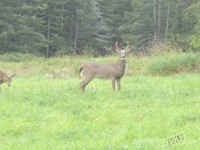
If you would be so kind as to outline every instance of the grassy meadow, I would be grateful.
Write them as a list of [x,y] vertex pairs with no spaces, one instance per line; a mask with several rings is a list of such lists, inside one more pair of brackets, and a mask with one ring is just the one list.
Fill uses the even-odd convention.
[[[162,150],[181,149],[186,150],[190,149],[194,150],[198,150],[200,146],[200,75],[198,72],[200,62],[199,55],[195,54],[182,54],[180,55],[170,54],[170,57],[165,55],[161,56],[129,57],[127,61],[132,75],[123,77],[121,82],[122,88],[120,92],[116,91],[112,93],[111,80],[102,80],[94,79],[86,88],[85,93],[79,92],[79,84],[81,80],[78,77],[78,69],[81,62],[89,61],[104,62],[116,61],[116,57],[99,58],[75,57],[55,58],[45,59],[41,58],[25,59],[21,61],[16,58],[0,56],[0,68],[8,73],[17,72],[17,76],[13,80],[11,87],[3,83],[0,95],[0,149],[6,150],[31,149],[53,149],[81,149],[129,150]],[[45,74],[61,68],[67,68],[69,72],[64,78],[59,77],[47,79]],[[175,136],[183,134],[184,140],[172,145],[168,145],[168,139]]]

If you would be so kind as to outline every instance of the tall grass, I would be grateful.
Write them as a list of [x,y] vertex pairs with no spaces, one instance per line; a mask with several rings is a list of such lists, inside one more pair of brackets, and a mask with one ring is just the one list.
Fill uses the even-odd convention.
[[173,53],[177,54],[182,52],[183,51],[183,47],[179,46],[181,45],[175,42],[172,42],[167,40],[161,41],[155,41],[157,40],[153,41],[150,44],[149,42],[149,46],[148,48],[149,52],[147,53],[149,53],[153,56],[159,56]]
[[[23,55],[17,55],[17,60],[12,58],[13,56],[8,57],[9,61],[5,61],[8,55],[3,55],[5,56],[0,56],[0,69],[10,73],[15,72],[20,76],[44,75],[52,72],[57,69],[64,69],[68,70],[67,77],[71,77],[78,76],[79,67],[82,63],[90,61],[96,62],[103,63],[113,62],[119,60],[118,56],[114,56],[94,58],[90,57],[82,56],[69,56],[53,58],[37,58],[39,57],[28,58],[31,56]],[[171,52],[160,55],[145,55],[140,57],[132,55],[127,57],[127,61],[128,67],[130,71],[133,75],[167,75],[179,73],[191,73],[200,68],[200,55],[197,53],[178,53]]]
[[199,67],[200,63],[200,55],[194,53],[190,53],[170,54],[170,53],[163,56],[161,56],[153,61],[148,64],[150,65],[147,65],[147,73],[150,74],[163,75],[167,75],[179,73],[188,73],[193,72]]

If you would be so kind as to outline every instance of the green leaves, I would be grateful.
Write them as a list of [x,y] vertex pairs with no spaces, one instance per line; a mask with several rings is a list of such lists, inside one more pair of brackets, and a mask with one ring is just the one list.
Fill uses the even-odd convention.
[[[186,49],[194,50],[194,51],[198,50],[198,42],[197,38],[200,33],[200,2],[196,0],[187,1],[179,0],[174,1],[170,0],[163,1],[157,0],[111,0],[107,1],[103,0],[56,0],[58,1],[50,0],[43,1],[41,0],[21,0],[10,2],[12,1],[1,0],[0,3],[0,54],[8,52],[15,52],[30,53],[45,56],[51,56],[61,52],[61,53],[70,55],[75,53],[82,54],[86,51],[93,54],[102,55],[109,53],[116,40],[120,42],[123,48],[123,43],[129,41],[133,50],[139,51],[144,50],[148,51],[149,42],[156,39],[174,41]],[[84,49],[90,46],[90,49]]]

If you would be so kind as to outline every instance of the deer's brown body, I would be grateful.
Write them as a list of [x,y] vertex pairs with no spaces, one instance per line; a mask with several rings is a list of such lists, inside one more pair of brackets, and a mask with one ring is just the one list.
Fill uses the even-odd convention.
[[120,60],[116,62],[113,63],[103,64],[92,62],[85,63],[81,65],[79,72],[81,76],[85,77],[85,78],[80,84],[80,90],[83,91],[89,82],[95,78],[112,79],[112,84],[113,92],[115,89],[115,81],[117,81],[118,89],[119,91],[121,87],[120,84],[120,80],[123,75],[124,75],[126,64],[126,53],[128,53],[128,51],[129,47],[127,43],[127,47],[125,50],[121,50],[118,48],[117,41],[116,44],[116,49],[120,55]]
[[[118,79],[122,77],[123,76],[126,64],[126,60],[121,60],[119,61],[114,63],[106,64],[102,64],[91,62],[83,64],[80,69],[80,73],[84,76],[90,77],[89,76],[96,78],[106,78],[110,79],[114,78]],[[104,74],[101,73],[104,72]]]
[[12,79],[12,77],[16,74],[11,74],[13,75],[9,76],[5,73],[1,71],[0,72],[0,91],[1,89],[1,84],[3,83],[7,83],[8,85],[9,86],[10,86]]

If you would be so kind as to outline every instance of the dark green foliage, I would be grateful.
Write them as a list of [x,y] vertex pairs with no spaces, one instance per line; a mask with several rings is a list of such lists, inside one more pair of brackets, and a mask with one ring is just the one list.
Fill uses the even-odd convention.
[[111,52],[113,49],[114,43],[117,39],[121,44],[122,47],[126,41],[130,41],[132,51],[148,50],[149,43],[156,40],[160,41],[167,40],[178,43],[185,51],[199,51],[200,19],[200,2],[197,0],[191,0],[187,1],[183,0],[140,0],[111,0],[107,1],[103,0],[56,0],[22,0],[14,1],[0,0],[0,54],[16,52],[45,56],[61,55],[82,54],[88,53],[94,55],[104,55]]
[[33,60],[37,58],[38,59],[39,57],[34,56],[30,54],[15,53],[9,54],[10,53],[6,53],[2,55],[0,55],[1,64],[3,62],[7,63],[5,62],[10,62],[14,63],[19,62],[31,62],[29,61]]

